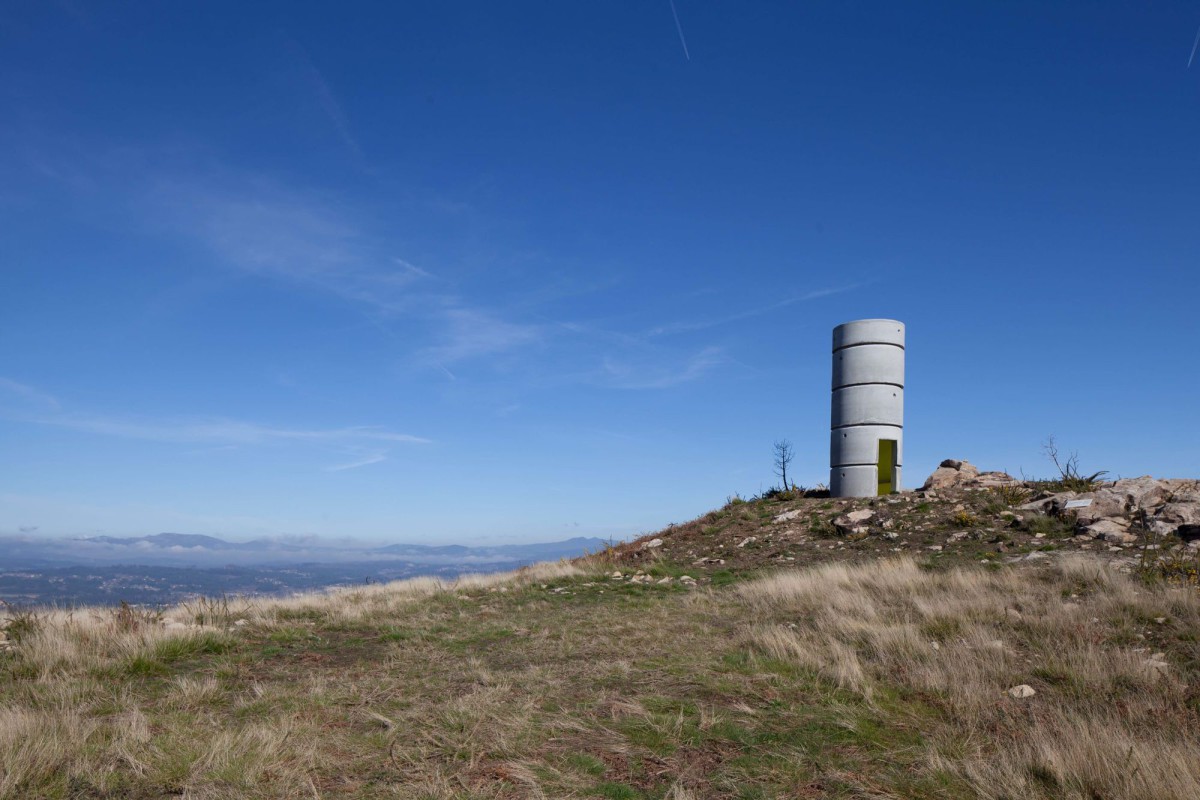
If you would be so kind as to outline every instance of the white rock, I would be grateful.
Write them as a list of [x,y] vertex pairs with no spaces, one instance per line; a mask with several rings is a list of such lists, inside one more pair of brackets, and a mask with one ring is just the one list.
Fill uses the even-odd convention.
[[757,541],[757,537],[753,536],[747,537],[736,546],[739,548],[744,548],[746,545]]
[[800,517],[802,513],[801,509],[794,510],[782,513],[774,517],[773,522],[776,523],[780,523],[792,520]]
[[1113,544],[1120,544],[1131,543],[1137,541],[1137,535],[1130,533],[1127,523],[1113,519],[1102,519],[1087,526],[1084,530],[1094,538],[1101,539]]
[[1016,699],[1025,699],[1033,696],[1037,693],[1030,685],[1022,684],[1010,688],[1006,691],[1010,696]]
[[861,524],[865,522],[874,516],[875,512],[870,509],[860,509],[858,510],[849,512],[834,519],[833,524],[838,531],[844,535],[855,535],[867,532],[867,527]]
[[659,538],[655,538],[642,544],[641,549],[651,549],[661,547],[664,543],[663,539]]

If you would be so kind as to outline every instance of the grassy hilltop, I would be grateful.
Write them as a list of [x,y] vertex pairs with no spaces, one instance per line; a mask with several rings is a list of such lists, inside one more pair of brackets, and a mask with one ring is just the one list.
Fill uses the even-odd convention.
[[[9,610],[0,651],[0,798],[819,798],[1200,798],[1200,599],[1186,554],[1081,541],[1063,521],[1008,507],[1024,498],[1001,491],[952,491],[850,501],[790,495],[731,504],[702,518],[580,560],[449,582],[421,579],[280,600],[197,602],[157,615],[131,608],[23,613]],[[871,510],[869,526],[835,525],[841,514]]]

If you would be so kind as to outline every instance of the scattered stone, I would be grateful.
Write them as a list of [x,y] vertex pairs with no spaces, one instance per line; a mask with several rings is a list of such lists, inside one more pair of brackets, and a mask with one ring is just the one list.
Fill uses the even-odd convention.
[[796,519],[801,516],[803,512],[801,509],[798,509],[782,513],[774,517],[773,522],[776,523],[780,523]]
[[833,524],[836,529],[843,535],[859,534],[864,533],[868,530],[864,523],[875,515],[874,511],[870,509],[861,509],[849,512],[834,519]]
[[1033,696],[1037,693],[1032,687],[1026,684],[1021,684],[1008,689],[1007,692],[1010,696],[1016,699],[1025,699]]
[[1117,519],[1101,519],[1083,527],[1083,531],[1093,538],[1100,539],[1113,544],[1126,544],[1135,542],[1138,537],[1129,531],[1128,523]]

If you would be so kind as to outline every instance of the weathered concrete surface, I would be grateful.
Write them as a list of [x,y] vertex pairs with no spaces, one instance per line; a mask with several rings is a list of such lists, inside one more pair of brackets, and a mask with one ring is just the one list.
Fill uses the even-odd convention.
[[848,321],[833,330],[833,352],[830,455],[830,493],[836,497],[868,497],[879,493],[879,477],[880,440],[892,440],[897,443],[894,470],[891,481],[892,491],[900,491],[903,460],[903,400],[904,396],[905,330],[903,323],[885,319]]

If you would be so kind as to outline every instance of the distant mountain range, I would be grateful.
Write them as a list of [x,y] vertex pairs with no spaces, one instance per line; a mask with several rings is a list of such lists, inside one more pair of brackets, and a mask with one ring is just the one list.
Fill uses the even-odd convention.
[[262,542],[256,541],[242,543],[226,541],[212,536],[192,534],[161,533],[148,536],[124,538],[107,536],[89,537],[82,537],[76,540],[128,547],[138,547],[147,544],[153,547],[218,550],[253,550],[262,546]]
[[163,533],[140,537],[105,536],[58,539],[27,537],[0,537],[0,600],[18,606],[57,604],[114,604],[122,601],[161,606],[199,595],[245,594],[283,594],[329,586],[378,582],[431,574],[449,580],[462,573],[512,570],[531,563],[575,557],[603,549],[605,540],[579,537],[557,542],[487,546],[397,544],[381,545],[349,542],[260,540],[236,543],[207,535]]
[[482,567],[495,562],[531,562],[575,557],[602,549],[607,543],[599,538],[578,537],[556,542],[483,546],[402,544],[378,545],[360,542],[260,539],[247,542],[232,542],[213,536],[165,532],[141,537],[103,536],[55,539],[29,536],[0,537],[0,569],[108,564],[137,564],[175,566],[242,566],[363,562],[402,562],[432,565],[478,565]]

